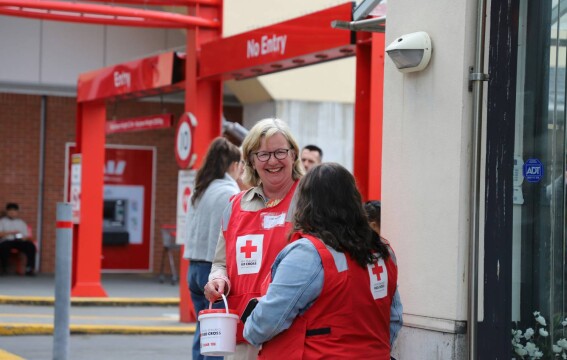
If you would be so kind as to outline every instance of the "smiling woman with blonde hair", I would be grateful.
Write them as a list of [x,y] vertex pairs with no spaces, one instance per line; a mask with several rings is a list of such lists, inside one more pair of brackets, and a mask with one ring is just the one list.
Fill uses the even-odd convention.
[[[270,118],[259,121],[249,132],[242,145],[243,157],[246,161],[243,178],[244,182],[253,188],[234,197],[230,205],[223,214],[222,229],[208,282],[205,288],[205,294],[210,301],[214,301],[224,294],[228,294],[229,307],[242,314],[249,300],[259,295],[261,283],[265,279],[276,256],[287,243],[287,235],[291,227],[292,200],[298,181],[304,173],[298,155],[299,148],[287,125],[282,120]],[[240,321],[237,331],[237,348],[234,356],[226,356],[225,359],[256,359],[258,350],[243,340],[242,333],[242,324]]]

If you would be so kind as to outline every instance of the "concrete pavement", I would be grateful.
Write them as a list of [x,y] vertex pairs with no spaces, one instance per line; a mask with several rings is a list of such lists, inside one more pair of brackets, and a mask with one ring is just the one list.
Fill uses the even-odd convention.
[[[155,276],[133,274],[129,275],[106,274],[102,275],[102,285],[109,296],[108,298],[73,298],[70,313],[70,334],[192,334],[195,330],[195,323],[179,323],[179,293],[177,285],[173,286],[169,283],[161,284]],[[45,275],[34,277],[8,276],[0,276],[0,336],[23,335],[49,335],[53,333],[54,303],[54,277]]]
[[[123,335],[72,335],[69,342],[69,360],[154,360],[158,359],[169,360],[188,360],[192,358],[191,353],[192,335],[145,335],[141,336]],[[0,337],[0,360],[52,360],[53,340],[52,336],[10,336],[8,337]]]

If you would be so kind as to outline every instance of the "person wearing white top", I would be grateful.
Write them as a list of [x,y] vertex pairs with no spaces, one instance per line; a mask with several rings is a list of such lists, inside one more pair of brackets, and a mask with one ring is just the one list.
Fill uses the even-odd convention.
[[12,249],[16,249],[24,253],[27,259],[25,275],[33,277],[34,273],[36,252],[35,244],[31,240],[27,225],[22,219],[18,217],[19,207],[18,203],[8,203],[6,206],[6,216],[0,219],[0,260],[2,273],[7,273],[9,255]]
[[[210,271],[221,227],[221,216],[231,197],[240,191],[236,181],[242,174],[241,153],[237,146],[231,143],[226,138],[218,137],[211,143],[203,163],[196,176],[195,186],[190,199],[190,205],[187,213],[186,222],[184,258],[190,261],[188,273],[188,284],[196,316],[202,310],[208,308],[208,303],[203,292]],[[205,357],[200,354],[200,331],[199,323],[197,323],[192,351],[193,359],[222,359],[222,357]]]

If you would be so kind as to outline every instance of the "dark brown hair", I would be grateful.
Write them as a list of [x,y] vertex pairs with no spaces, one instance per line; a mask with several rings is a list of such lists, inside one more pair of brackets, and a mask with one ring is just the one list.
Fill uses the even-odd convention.
[[374,222],[378,225],[382,224],[381,223],[381,202],[377,200],[369,200],[364,204],[364,208],[369,222]]
[[357,263],[363,267],[374,262],[377,256],[387,259],[390,255],[386,245],[382,243],[368,224],[365,212],[362,205],[361,196],[356,186],[354,177],[341,165],[334,163],[324,163],[313,168],[300,180],[297,191],[296,208],[293,224],[293,230],[298,231],[318,237],[327,245],[338,251],[348,253]]
[[241,155],[239,148],[235,145],[231,143],[224,137],[217,137],[212,142],[208,150],[203,163],[196,176],[195,185],[191,201],[194,206],[196,202],[202,196],[208,187],[214,180],[223,178],[232,163],[240,161]]

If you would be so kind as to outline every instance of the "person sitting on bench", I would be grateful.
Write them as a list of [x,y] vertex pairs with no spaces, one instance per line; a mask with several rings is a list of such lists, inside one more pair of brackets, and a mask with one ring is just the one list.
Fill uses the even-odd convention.
[[1,271],[7,274],[8,264],[8,260],[12,249],[16,249],[25,254],[27,259],[25,275],[30,276],[34,275],[36,248],[29,235],[27,224],[22,219],[18,217],[19,207],[18,203],[8,203],[6,206],[6,216],[0,219],[0,257]]

